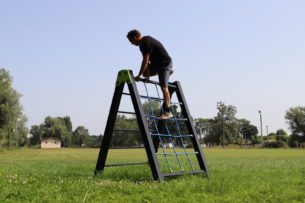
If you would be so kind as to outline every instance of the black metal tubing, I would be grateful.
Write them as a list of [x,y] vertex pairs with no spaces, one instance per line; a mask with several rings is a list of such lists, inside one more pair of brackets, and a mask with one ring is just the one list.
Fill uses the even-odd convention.
[[[153,84],[160,85],[160,83],[156,81],[148,80],[144,79],[146,78],[141,78],[140,80],[141,82]],[[168,82],[168,87],[173,88],[175,89],[176,87],[177,86],[173,83]]]
[[140,146],[118,146],[114,147],[109,147],[109,149],[142,149],[145,147],[143,146],[144,147]]
[[190,152],[186,153],[182,152],[178,152],[174,153],[155,153],[158,155],[163,155],[172,156],[181,155],[185,155],[198,154],[198,152]]
[[[156,155],[154,146],[153,141],[150,135],[150,132],[148,124],[146,119],[144,115],[144,111],[139,95],[135,81],[136,80],[132,80],[128,85],[128,87],[132,101],[136,114],[138,122],[139,128],[141,131],[142,136],[144,144],[148,158],[148,161],[150,165],[154,179],[156,180],[163,181],[163,177],[160,169],[160,165]],[[131,71],[131,76],[133,76],[132,72]]]
[[[148,96],[150,97],[147,96],[139,95],[140,97],[146,99],[150,99],[158,101],[162,100],[160,101],[164,101],[164,99],[160,98],[160,99],[156,97],[152,97]],[[177,102],[172,102],[171,100],[170,104],[176,105],[180,105],[183,103]]]
[[[140,98],[149,99],[160,101],[160,100],[163,101],[164,101],[164,99],[155,97],[140,95],[139,94]],[[171,100],[171,104],[177,105],[181,105],[183,103],[177,102],[172,102]],[[126,95],[130,96],[130,94],[129,93],[125,93],[125,92],[121,94]]]
[[141,165],[148,164],[148,162],[138,162],[136,163],[120,163],[108,164],[104,166],[107,167],[111,167],[124,166],[137,165]]
[[142,132],[140,130],[136,129],[114,129],[113,132]]
[[135,115],[136,113],[135,112],[121,111],[117,111],[117,113],[126,114],[130,114]]
[[163,134],[159,134],[151,133],[151,136],[156,136],[165,137],[180,138],[188,137],[192,137],[194,135],[173,135]]
[[206,172],[207,176],[208,174],[208,169],[203,151],[200,146],[200,145],[196,131],[193,125],[191,116],[183,93],[181,85],[179,81],[176,81],[175,83],[177,87],[176,92],[177,96],[179,101],[183,103],[183,105],[181,105],[181,109],[184,116],[185,117],[187,118],[187,122],[186,122],[189,133],[194,135],[195,136],[191,137],[192,143],[195,151],[198,152],[197,157],[198,162],[201,169]]
[[99,172],[100,172],[105,169],[104,168],[109,148],[113,130],[114,128],[115,123],[117,114],[119,107],[124,87],[124,82],[120,85],[115,87],[115,91],[113,97],[112,102],[109,113],[103,138],[97,162],[96,164],[95,175]]
[[166,121],[164,120],[177,121],[187,121],[187,118],[173,118],[161,119],[160,117],[151,115],[150,114],[146,114],[143,116],[150,118],[158,120],[162,120]]
[[203,170],[195,170],[197,171],[182,172],[168,173],[164,173],[163,176],[166,177],[171,177],[183,175],[197,174],[202,173],[207,173]]

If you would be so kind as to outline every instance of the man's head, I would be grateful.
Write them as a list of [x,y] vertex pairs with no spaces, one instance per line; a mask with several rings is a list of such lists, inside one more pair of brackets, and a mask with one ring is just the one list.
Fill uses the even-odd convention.
[[131,44],[136,45],[134,46],[139,46],[141,42],[142,36],[141,38],[141,33],[137,30],[134,29],[134,30],[129,31],[127,35],[127,37]]

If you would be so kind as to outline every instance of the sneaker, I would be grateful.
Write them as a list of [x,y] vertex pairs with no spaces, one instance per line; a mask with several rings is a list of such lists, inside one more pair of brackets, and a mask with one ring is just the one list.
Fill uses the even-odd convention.
[[172,118],[173,116],[174,115],[170,112],[166,112],[166,110],[160,117],[160,119],[164,120],[165,119]]

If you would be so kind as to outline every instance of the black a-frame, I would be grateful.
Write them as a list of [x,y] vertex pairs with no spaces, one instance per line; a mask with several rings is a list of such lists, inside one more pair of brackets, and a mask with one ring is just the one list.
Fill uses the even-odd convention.
[[[129,90],[129,94],[132,100],[133,105],[136,117],[146,152],[148,160],[154,180],[163,181],[165,177],[175,176],[179,175],[201,173],[208,174],[208,170],[204,155],[200,145],[186,101],[179,81],[173,83],[169,83],[169,87],[172,93],[175,92],[179,101],[188,132],[188,136],[191,140],[191,144],[194,149],[198,163],[199,169],[186,172],[182,170],[177,172],[163,173],[161,172],[160,165],[157,155],[159,144],[159,139],[156,139],[149,127],[147,116],[144,112],[144,110],[138,90],[131,70],[121,70],[118,74],[116,85],[108,118],[99,154],[96,166],[95,173],[96,174],[104,170],[107,156],[116,120],[117,114],[120,113],[119,108],[122,96],[124,94],[123,90],[126,83]],[[174,137],[182,138],[184,135],[177,136],[173,136],[169,134],[157,134],[159,136]],[[157,82],[151,81],[146,81],[147,83],[158,84]],[[188,155],[186,151],[182,154]],[[175,150],[175,155],[178,155]]]

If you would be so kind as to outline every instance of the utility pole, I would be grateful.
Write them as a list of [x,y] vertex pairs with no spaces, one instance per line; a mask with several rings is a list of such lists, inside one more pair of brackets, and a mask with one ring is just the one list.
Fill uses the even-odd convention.
[[261,110],[258,111],[260,115],[260,122],[261,136],[261,144],[263,148],[263,136],[262,123],[262,114]]

